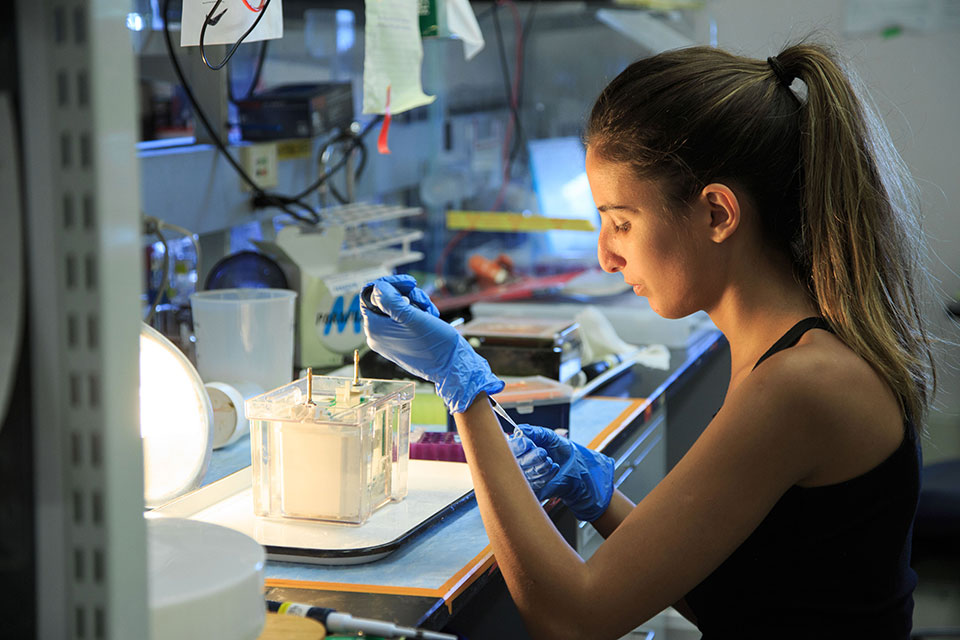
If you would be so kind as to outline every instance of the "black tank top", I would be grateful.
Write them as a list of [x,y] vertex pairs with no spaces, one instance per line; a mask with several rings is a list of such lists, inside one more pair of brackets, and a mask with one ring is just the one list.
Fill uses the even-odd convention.
[[[862,475],[837,484],[807,488],[794,485],[780,499],[753,533],[712,573],[686,596],[686,601],[695,616],[704,640],[797,639],[909,639],[912,624],[913,592],[918,579],[910,566],[911,535],[920,482],[920,447],[912,424],[907,420],[903,442],[886,460]],[[755,367],[776,352],[794,346],[805,332],[814,328],[831,330],[822,318],[807,318],[793,327],[762,356]]]

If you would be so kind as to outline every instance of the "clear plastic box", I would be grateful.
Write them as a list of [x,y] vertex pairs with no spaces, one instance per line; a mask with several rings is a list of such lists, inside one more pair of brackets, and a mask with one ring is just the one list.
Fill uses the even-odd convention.
[[[414,395],[414,383],[388,380],[361,379],[358,387],[348,378],[312,376],[312,405],[307,404],[307,379],[303,378],[246,401],[247,416],[250,422],[254,513],[259,516],[293,518],[356,524],[363,524],[375,510],[391,501],[401,501],[407,493],[411,405]],[[337,393],[349,388],[356,390],[351,400]]]
[[[524,423],[556,429],[569,429],[569,420],[573,391],[571,386],[543,376],[532,376],[525,378],[514,378],[504,377],[505,387],[501,392],[493,396],[497,401],[516,422]],[[457,430],[452,414],[448,418],[448,430]]]

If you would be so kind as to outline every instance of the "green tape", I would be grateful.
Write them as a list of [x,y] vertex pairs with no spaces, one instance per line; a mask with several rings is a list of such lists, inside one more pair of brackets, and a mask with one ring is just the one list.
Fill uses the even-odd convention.
[[903,31],[902,27],[898,26],[891,26],[886,28],[881,31],[881,36],[887,39],[895,37],[901,35]]

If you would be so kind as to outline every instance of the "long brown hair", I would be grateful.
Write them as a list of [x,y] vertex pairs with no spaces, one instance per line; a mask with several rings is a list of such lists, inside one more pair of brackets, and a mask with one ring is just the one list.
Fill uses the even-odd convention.
[[[923,316],[918,283],[926,275],[916,187],[874,109],[859,94],[854,76],[845,72],[837,55],[825,46],[805,43],[787,47],[771,62],[741,57],[713,48],[699,47],[670,51],[633,63],[606,87],[593,107],[585,133],[585,143],[603,159],[629,164],[639,177],[659,180],[669,202],[687,204],[710,182],[724,182],[746,194],[759,211],[766,240],[789,255],[798,278],[838,336],[881,375],[898,396],[903,412],[919,426],[936,386],[931,341]],[[804,84],[793,88],[787,85],[794,77]]]

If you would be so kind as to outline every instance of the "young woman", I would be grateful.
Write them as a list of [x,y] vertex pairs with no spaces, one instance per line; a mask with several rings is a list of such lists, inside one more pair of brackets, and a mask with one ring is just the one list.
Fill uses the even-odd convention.
[[[665,318],[678,318],[705,309],[731,345],[732,371],[724,405],[680,462],[638,506],[612,489],[612,461],[537,427],[523,427],[528,438],[512,452],[486,399],[503,385],[406,275],[375,281],[363,312],[370,347],[434,383],[457,421],[487,533],[510,591],[532,635],[541,638],[617,638],[672,604],[697,623],[705,638],[909,638],[915,576],[909,567],[910,535],[919,484],[918,428],[932,390],[932,360],[916,291],[921,257],[911,182],[876,116],[857,95],[833,54],[821,46],[800,44],[762,62],[708,48],[671,51],[632,64],[602,92],[585,130],[587,175],[602,222],[598,246],[600,265],[619,274]],[[579,518],[590,521],[607,539],[587,562],[561,539],[536,499],[559,495]]]

